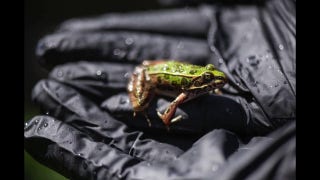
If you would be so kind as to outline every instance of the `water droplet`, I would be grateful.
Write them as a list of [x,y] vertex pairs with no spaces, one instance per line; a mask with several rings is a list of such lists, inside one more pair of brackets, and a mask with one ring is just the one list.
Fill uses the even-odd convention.
[[93,174],[95,180],[96,179],[97,173],[96,169],[94,172],[93,170]]
[[223,59],[221,58],[219,58],[218,61],[219,64],[223,64]]
[[269,58],[269,54],[266,54],[265,58],[266,57],[267,60]]
[[88,166],[85,162],[83,165],[84,170],[85,168],[86,170]]
[[44,127],[47,127],[48,125],[48,123],[46,123],[45,122]]
[[122,175],[121,174],[117,174],[117,176],[118,178],[122,178]]
[[247,58],[247,62],[252,66],[257,66],[258,65],[260,61],[255,55],[252,55]]
[[58,70],[57,73],[57,77],[61,78],[61,76],[62,78],[64,74],[62,70]]
[[24,126],[26,126],[24,127],[28,126],[28,122],[25,122]]
[[254,81],[252,85],[252,86],[256,87],[258,83],[257,81]]
[[128,45],[132,45],[134,42],[133,38],[126,38],[125,40],[125,44]]
[[121,58],[125,57],[126,53],[124,50],[118,49],[114,49],[113,51],[113,55],[118,57]]
[[125,104],[129,102],[129,99],[128,98],[120,97],[119,102],[121,104]]
[[83,156],[83,154],[82,153],[78,153],[77,156]]
[[217,170],[219,166],[215,164],[216,165],[213,165],[211,169],[212,171],[216,171]]
[[279,44],[278,48],[279,46],[279,50],[283,50],[284,48],[285,47],[281,44]]
[[49,112],[47,112],[44,114],[49,115]]
[[128,72],[124,74],[124,78],[128,79],[130,76],[130,74]]
[[238,82],[235,83],[237,84],[235,85],[240,86],[240,83]]
[[37,119],[34,124],[38,124],[39,123],[39,119]]
[[268,87],[273,88],[273,86],[271,85]]
[[178,49],[183,49],[184,47],[184,43],[180,41],[177,46]]
[[38,130],[41,130],[43,128],[39,127]]
[[48,47],[47,48],[51,49],[49,48],[52,48],[56,47],[56,43],[52,41],[48,41],[44,44]]
[[267,67],[270,69],[274,68],[270,65]]
[[128,87],[128,91],[131,92],[133,91],[133,83],[129,83]]
[[168,71],[170,69],[168,65],[166,65],[161,69],[164,71]]
[[102,80],[107,80],[107,76],[106,72],[104,72],[100,70],[99,69],[96,73],[97,76]]

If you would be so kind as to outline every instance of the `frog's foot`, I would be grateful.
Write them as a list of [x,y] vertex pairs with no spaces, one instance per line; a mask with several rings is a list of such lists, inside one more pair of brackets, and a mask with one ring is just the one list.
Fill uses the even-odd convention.
[[215,89],[214,92],[215,94],[222,95],[223,94],[221,90],[219,89]]

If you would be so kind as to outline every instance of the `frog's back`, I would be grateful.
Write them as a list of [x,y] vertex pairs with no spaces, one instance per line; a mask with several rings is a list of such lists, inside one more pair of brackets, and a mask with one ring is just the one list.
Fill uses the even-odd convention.
[[205,68],[205,67],[200,66],[186,63],[175,61],[165,61],[165,62],[154,64],[150,66],[147,68],[147,72],[150,74],[166,74],[174,76],[176,76],[193,77],[201,75],[201,74]]

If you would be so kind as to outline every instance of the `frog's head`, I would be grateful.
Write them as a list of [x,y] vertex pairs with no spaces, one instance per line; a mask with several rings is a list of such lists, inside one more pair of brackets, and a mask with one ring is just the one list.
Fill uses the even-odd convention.
[[215,66],[211,64],[207,64],[203,70],[200,76],[196,78],[193,82],[192,88],[190,89],[202,89],[211,90],[218,89],[224,86],[225,83],[227,83],[227,78],[225,74],[214,67]]

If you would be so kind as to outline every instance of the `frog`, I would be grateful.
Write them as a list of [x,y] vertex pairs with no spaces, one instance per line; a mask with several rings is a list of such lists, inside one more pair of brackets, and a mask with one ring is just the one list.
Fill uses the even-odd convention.
[[179,105],[206,94],[212,93],[221,94],[221,89],[227,82],[227,78],[224,72],[220,71],[212,64],[208,64],[204,66],[196,65],[178,60],[171,60],[161,59],[159,60],[144,60],[141,65],[136,66],[128,82],[127,89],[130,101],[133,108],[134,116],[138,113],[144,114],[149,126],[151,126],[151,122],[148,117],[146,112],[151,101],[156,95],[170,97],[174,99],[167,107],[163,113],[162,113],[157,110],[157,114],[167,128],[168,130],[171,124],[181,120],[182,116],[173,117]]

